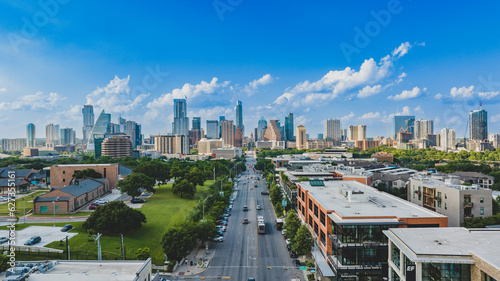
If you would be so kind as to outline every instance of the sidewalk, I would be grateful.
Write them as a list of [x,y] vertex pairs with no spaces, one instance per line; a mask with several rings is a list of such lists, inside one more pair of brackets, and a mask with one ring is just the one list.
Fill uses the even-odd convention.
[[[207,250],[205,248],[201,249],[199,248],[192,251],[187,257],[188,262],[184,261],[182,265],[178,266],[176,270],[172,274],[172,276],[187,276],[199,274],[204,272],[207,268],[209,264],[215,253],[215,249],[211,249]],[[193,262],[193,265],[190,263]]]

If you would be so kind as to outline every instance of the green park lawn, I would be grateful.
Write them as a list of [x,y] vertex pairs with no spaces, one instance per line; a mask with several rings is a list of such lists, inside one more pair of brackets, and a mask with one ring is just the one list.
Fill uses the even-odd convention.
[[[126,255],[127,259],[133,259],[135,251],[139,248],[147,247],[151,249],[151,256],[155,265],[162,265],[165,259],[162,248],[160,244],[161,237],[168,228],[184,221],[187,216],[200,198],[201,194],[214,182],[210,180],[205,182],[205,185],[197,188],[197,194],[191,199],[181,198],[171,192],[172,184],[162,185],[155,192],[140,209],[145,214],[147,221],[140,230],[133,231],[124,235],[124,243],[126,247]],[[88,234],[82,227],[83,222],[75,222],[71,223],[75,228],[74,231],[80,233],[69,240],[71,256],[71,259],[97,259],[97,244],[93,241],[89,241]],[[120,235],[115,236],[107,235],[101,237],[101,244],[103,259],[112,260],[121,259],[120,244]],[[66,249],[59,241],[55,241],[45,247],[59,249]],[[32,224],[19,224],[17,228],[19,230]],[[38,225],[45,225],[52,226],[51,222],[46,224],[35,224]],[[56,223],[61,227],[68,223]],[[39,257],[42,259],[47,257]]]
[[[25,203],[24,201],[26,213],[33,208],[33,201],[34,197],[39,196],[48,192],[47,190],[37,190],[32,194],[25,197],[24,196]],[[15,200],[15,204],[17,213],[16,216],[21,217],[23,216],[23,198],[19,198]],[[8,209],[9,205],[7,202],[0,204],[0,216],[8,216],[11,214],[10,213]]]

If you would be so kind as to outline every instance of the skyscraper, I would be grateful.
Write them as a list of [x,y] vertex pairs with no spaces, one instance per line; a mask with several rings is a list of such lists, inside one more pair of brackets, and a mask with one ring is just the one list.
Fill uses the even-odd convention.
[[91,105],[86,105],[82,108],[83,120],[83,126],[82,130],[83,134],[83,144],[87,144],[91,132],[94,125],[94,117],[93,106]]
[[325,132],[324,136],[325,136],[327,140],[340,140],[342,139],[341,130],[341,120],[339,119],[327,119],[325,125]]
[[488,139],[487,113],[488,112],[481,108],[470,112],[469,117],[469,121],[470,139],[473,140],[484,140]]
[[394,128],[394,133],[393,138],[396,139],[396,135],[400,130],[407,131],[413,134],[414,132],[414,126],[415,116],[394,116],[393,122]]
[[126,124],[125,128],[124,133],[129,136],[132,144],[132,148],[135,149],[137,146],[142,144],[142,142],[141,125],[138,124],[134,121],[127,121]]
[[236,108],[236,126],[240,128],[241,130],[242,135],[244,135],[243,115],[242,108],[242,103],[241,101],[237,101]]
[[441,147],[445,150],[443,151],[447,151],[451,149],[455,149],[456,142],[455,139],[456,138],[455,134],[455,130],[447,128],[443,128],[441,131]]
[[201,131],[201,117],[192,117],[192,129],[190,130],[197,130]]
[[256,137],[258,141],[262,141],[263,139],[264,134],[266,129],[267,129],[267,122],[263,116],[261,116],[261,118],[258,122],[258,136],[256,136]]
[[419,119],[419,120],[414,121],[414,139],[425,139],[427,135],[432,135],[433,133],[433,120],[423,120]]
[[285,118],[285,126],[284,124],[285,130],[285,141],[293,141],[295,140],[294,135],[294,120],[293,113],[288,113],[288,114]]
[[175,135],[184,135],[188,136],[189,132],[189,119],[186,115],[187,109],[186,99],[174,99],[174,112],[173,133]]
[[55,131],[57,130],[55,129],[59,130],[59,125],[50,124],[46,126],[46,147],[53,147],[58,144],[59,144],[59,139],[60,133]]
[[[103,109],[102,111],[94,125],[88,140],[87,146],[87,150],[92,151],[96,151],[95,155],[98,159],[100,156],[100,144],[104,138],[104,134],[111,132],[111,115],[106,113]],[[95,139],[100,139],[99,143],[99,148],[98,146],[99,151],[96,150],[95,143]],[[98,155],[99,152],[99,157]]]
[[306,127],[302,125],[299,125],[296,129],[296,148],[299,149],[306,149],[307,140],[306,133]]
[[221,123],[221,137],[224,141],[224,145],[230,147],[234,146],[234,122],[231,120],[222,120]]
[[68,145],[74,145],[76,140],[74,139],[74,135],[75,131],[71,128],[62,128],[64,129],[60,129],[61,143],[61,145],[67,146]]
[[33,123],[29,123],[27,126],[27,142],[26,144],[28,148],[32,148],[36,147],[36,137],[35,126]]
[[220,135],[219,132],[219,125],[217,120],[208,120],[206,121],[207,125],[207,139],[218,139]]
[[262,139],[264,141],[281,141],[282,139],[281,135],[280,128],[279,120],[270,120],[269,124],[266,129]]
[[350,126],[349,127],[349,140],[352,141],[359,141],[366,140],[366,125],[352,125]]

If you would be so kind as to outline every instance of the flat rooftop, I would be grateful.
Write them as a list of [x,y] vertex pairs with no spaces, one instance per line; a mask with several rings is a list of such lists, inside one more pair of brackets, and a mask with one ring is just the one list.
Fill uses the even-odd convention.
[[[474,184],[470,186],[453,183],[450,182],[451,178],[446,178],[443,176],[439,176],[426,175],[416,174],[410,179],[413,179],[421,181],[425,184],[425,188],[426,187],[434,188],[438,186],[452,188],[458,190],[487,190],[487,188],[483,188],[478,185]],[[448,182],[444,181],[448,179]]]
[[471,255],[474,254],[497,268],[500,268],[500,255],[498,255],[500,248],[500,229],[469,229],[458,227],[452,227],[448,228],[400,228],[390,229],[384,232],[405,254],[411,256],[413,261],[444,260],[448,260],[458,262],[472,263],[472,259]]
[[[336,211],[328,216],[336,222],[343,221],[347,218],[359,222],[363,220],[367,220],[371,222],[375,219],[382,219],[379,223],[388,222],[398,222],[398,218],[446,218],[446,216],[437,213],[416,205],[409,202],[356,181],[325,181],[323,186],[311,186],[309,182],[300,182],[298,185],[308,191],[311,196],[328,211]],[[346,192],[351,192],[350,199],[345,196]]]
[[109,261],[59,261],[53,268],[47,272],[43,273],[38,272],[30,275],[29,280],[32,281],[65,281],[69,280],[76,281],[86,281],[90,280],[97,281],[133,281],[137,273],[145,263],[147,261],[119,261],[121,262]]

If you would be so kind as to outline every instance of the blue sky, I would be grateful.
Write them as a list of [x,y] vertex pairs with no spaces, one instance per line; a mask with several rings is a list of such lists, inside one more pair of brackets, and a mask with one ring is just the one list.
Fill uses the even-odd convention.
[[37,126],[37,137],[45,137],[45,125],[55,123],[76,129],[80,138],[82,124],[81,107],[89,101],[94,105],[96,113],[103,109],[112,113],[113,123],[121,116],[142,123],[145,136],[171,130],[173,98],[188,97],[188,116],[201,116],[203,128],[207,119],[217,119],[220,114],[234,120],[234,109],[237,99],[244,104],[244,124],[248,135],[260,117],[283,120],[288,112],[294,112],[296,125],[304,124],[311,137],[323,132],[323,121],[328,118],[342,118],[343,126],[366,124],[368,136],[393,134],[391,116],[409,113],[419,118],[435,120],[435,132],[445,127],[457,129],[457,138],[464,135],[468,112],[477,107],[480,99],[488,112],[490,132],[500,132],[499,92],[500,20],[497,14],[500,4],[496,1],[360,1],[259,1],[237,0],[182,1],[116,2],[59,0],[23,1],[0,0],[0,138],[25,137],[26,125],[31,122]]

